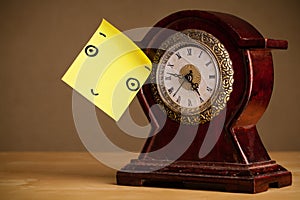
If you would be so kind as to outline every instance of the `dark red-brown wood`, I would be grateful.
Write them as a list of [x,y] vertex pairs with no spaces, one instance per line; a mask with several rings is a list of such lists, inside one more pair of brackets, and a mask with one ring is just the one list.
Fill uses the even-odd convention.
[[[131,161],[123,170],[117,172],[117,183],[123,185],[159,185],[166,182],[169,187],[176,186],[238,192],[255,193],[265,191],[270,187],[283,187],[291,184],[291,173],[271,160],[257,132],[256,125],[266,109],[270,100],[273,87],[273,68],[271,48],[282,49],[287,49],[287,42],[280,40],[265,39],[253,26],[241,19],[228,14],[193,10],[194,11],[181,11],[168,16],[154,26],[180,31],[187,29],[198,29],[203,30],[217,37],[227,50],[233,63],[234,77],[233,91],[227,104],[227,109],[222,112],[210,122],[214,124],[222,124],[220,136],[216,144],[209,154],[202,158],[198,156],[200,148],[206,135],[209,125],[209,122],[198,126],[187,125],[181,126],[186,135],[196,130],[196,136],[189,148],[174,162],[165,168],[149,173],[143,173],[143,169],[148,169],[168,160],[168,154],[155,154],[150,157],[147,153],[160,149],[171,142],[178,130],[180,124],[168,118],[165,124],[160,124],[163,113],[160,109],[150,111],[150,107],[155,104],[149,84],[144,85],[138,95],[139,100],[148,118],[152,123],[152,131],[143,148],[143,154],[136,160]],[[162,32],[150,31],[143,42],[151,46],[156,43],[160,43],[164,40]],[[153,60],[153,49],[145,49],[145,53]],[[225,115],[225,123],[221,120]],[[157,134],[158,126],[160,130]]]

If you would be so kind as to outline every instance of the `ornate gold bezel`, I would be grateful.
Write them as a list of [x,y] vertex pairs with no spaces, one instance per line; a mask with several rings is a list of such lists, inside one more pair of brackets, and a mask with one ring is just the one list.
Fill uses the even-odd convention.
[[[153,63],[154,63],[152,72],[150,76],[151,82],[151,87],[152,93],[154,97],[155,102],[159,104],[166,113],[168,117],[172,119],[181,123],[188,124],[202,124],[209,121],[220,113],[220,111],[224,109],[230,97],[230,93],[232,92],[233,78],[233,73],[232,62],[227,51],[222,43],[216,38],[212,35],[206,32],[201,30],[192,29],[188,29],[181,32],[176,33],[163,42],[157,51],[153,59]],[[219,68],[220,74],[219,79],[219,84],[215,92],[210,101],[210,106],[206,109],[196,114],[195,113],[190,115],[183,114],[169,107],[163,100],[158,92],[156,76],[157,71],[157,67],[161,58],[166,52],[169,48],[182,42],[185,43],[195,44],[199,43],[207,48],[215,58],[217,62]]]

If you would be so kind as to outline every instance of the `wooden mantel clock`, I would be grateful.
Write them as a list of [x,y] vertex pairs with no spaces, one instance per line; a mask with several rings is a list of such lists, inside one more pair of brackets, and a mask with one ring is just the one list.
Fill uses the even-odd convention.
[[[170,15],[158,22],[155,27],[165,28],[158,31],[151,31],[145,36],[144,41],[148,47],[145,51],[154,64],[152,73],[149,78],[150,83],[144,85],[138,94],[138,98],[148,118],[152,123],[152,130],[138,159],[133,160],[121,170],[117,172],[117,184],[138,186],[145,185],[194,188],[235,192],[256,193],[268,190],[269,187],[282,187],[291,185],[292,178],[291,173],[270,158],[258,134],[256,125],[267,107],[271,96],[273,85],[273,67],[271,49],[287,49],[287,41],[280,40],[266,39],[251,25],[245,21],[232,15],[222,13],[192,10],[178,12]],[[154,109],[149,109],[156,104],[160,105]],[[174,30],[173,34],[166,33],[170,30]]]

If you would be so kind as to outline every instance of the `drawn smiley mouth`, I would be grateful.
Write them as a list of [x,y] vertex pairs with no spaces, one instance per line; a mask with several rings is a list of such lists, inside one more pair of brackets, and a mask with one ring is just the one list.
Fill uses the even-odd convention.
[[94,89],[91,89],[91,93],[95,96],[98,96],[100,94],[95,92],[94,93]]

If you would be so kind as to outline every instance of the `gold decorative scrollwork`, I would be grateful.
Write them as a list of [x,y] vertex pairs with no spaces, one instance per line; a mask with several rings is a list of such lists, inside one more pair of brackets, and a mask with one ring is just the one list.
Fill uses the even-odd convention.
[[[187,29],[182,32],[177,33],[169,37],[160,47],[156,52],[153,58],[154,67],[150,77],[152,83],[151,85],[151,89],[155,102],[160,105],[167,115],[170,118],[181,123],[188,124],[201,124],[205,123],[209,121],[216,116],[226,107],[226,103],[229,101],[231,92],[232,92],[234,79],[233,78],[234,70],[233,72],[232,62],[227,51],[222,43],[216,38],[212,35],[204,31],[200,30],[191,29]],[[172,106],[168,106],[161,97],[158,91],[156,77],[157,70],[157,66],[161,58],[167,51],[169,47],[176,45],[181,42],[198,43],[205,46],[216,59],[219,69],[220,73],[220,77],[219,84],[214,95],[208,102],[210,105],[204,110],[200,110],[199,113],[192,112],[191,114],[183,114],[177,111]]]

